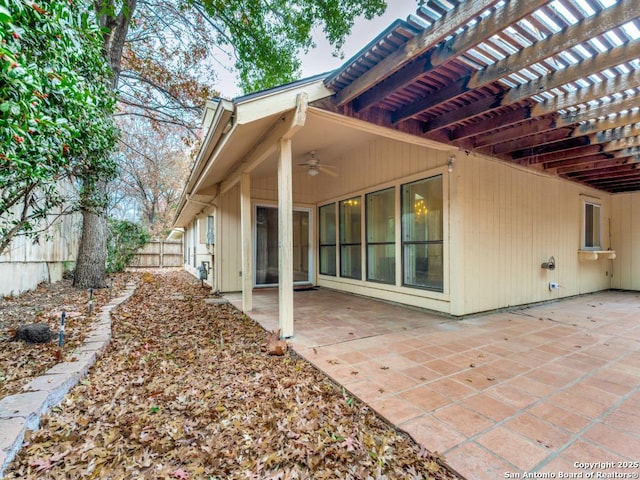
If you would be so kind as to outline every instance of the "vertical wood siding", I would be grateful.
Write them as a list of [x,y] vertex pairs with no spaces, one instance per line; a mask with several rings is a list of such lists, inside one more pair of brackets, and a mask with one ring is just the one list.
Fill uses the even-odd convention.
[[617,256],[613,263],[612,287],[621,289],[640,290],[640,192],[617,194],[612,196],[612,248],[617,251]]
[[[456,215],[460,216],[457,232],[463,244],[450,254],[455,257],[460,249],[465,261],[456,263],[452,283],[463,287],[464,302],[458,302],[456,314],[464,314],[542,301],[610,288],[610,261],[602,259],[595,261],[580,261],[577,254],[581,246],[582,212],[582,194],[598,199],[602,205],[602,230],[603,248],[609,248],[610,195],[488,159],[458,153],[453,178],[458,194]],[[550,256],[554,256],[557,266],[555,271],[541,269],[541,263],[546,262]],[[560,283],[561,289],[549,291],[550,281]],[[457,294],[452,287],[452,297]]]
[[242,286],[240,273],[242,269],[241,262],[240,205],[240,190],[238,184],[222,196],[218,210],[220,218],[220,230],[217,234],[219,243],[220,253],[216,259],[220,266],[219,289],[224,292],[240,291]]

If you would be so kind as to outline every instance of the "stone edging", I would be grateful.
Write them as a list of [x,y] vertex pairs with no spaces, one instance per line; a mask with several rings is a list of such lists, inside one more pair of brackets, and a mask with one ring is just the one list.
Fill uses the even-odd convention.
[[0,478],[4,477],[4,472],[20,450],[26,430],[38,430],[41,416],[51,408],[59,404],[71,388],[78,384],[108,345],[111,339],[111,310],[128,300],[134,294],[136,286],[129,283],[121,296],[114,298],[97,313],[89,334],[82,345],[72,355],[73,360],[56,364],[40,376],[35,378],[22,387],[24,392],[6,397],[0,400]]

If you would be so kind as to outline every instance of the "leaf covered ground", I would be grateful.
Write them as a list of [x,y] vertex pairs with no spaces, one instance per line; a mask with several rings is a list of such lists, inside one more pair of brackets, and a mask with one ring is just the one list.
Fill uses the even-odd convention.
[[72,389],[63,402],[45,417],[40,430],[29,435],[24,446],[6,474],[6,478],[71,479],[80,478],[231,479],[458,479],[439,458],[420,448],[405,434],[396,430],[293,352],[283,356],[269,356],[260,350],[267,334],[261,327],[230,306],[204,303],[208,291],[185,272],[175,272],[144,274],[133,297],[113,312],[113,340],[82,383]]
[[[57,341],[41,344],[30,345],[20,341],[11,341],[18,328],[29,323],[46,323],[54,333],[58,335],[63,309],[67,314],[65,325],[64,348],[62,352],[68,355],[81,345],[88,333],[90,325],[94,318],[89,316],[89,305],[90,297],[89,290],[72,287],[72,279],[66,279],[53,284],[42,283],[35,289],[16,297],[8,296],[0,299],[0,398],[22,392],[22,387],[29,380],[42,374],[57,363],[66,359],[60,355]],[[125,287],[127,280],[133,277],[130,273],[110,276],[109,289],[98,289],[93,291],[93,312],[98,312],[101,306],[109,302],[112,296],[117,296]]]

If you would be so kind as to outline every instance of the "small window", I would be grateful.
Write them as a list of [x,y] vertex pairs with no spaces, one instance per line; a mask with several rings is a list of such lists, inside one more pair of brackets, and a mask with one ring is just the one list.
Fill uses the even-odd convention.
[[584,217],[583,248],[587,250],[602,250],[601,239],[601,206],[595,203],[584,201]]
[[215,220],[214,216],[209,216],[207,217],[206,228],[206,243],[211,245],[215,244]]

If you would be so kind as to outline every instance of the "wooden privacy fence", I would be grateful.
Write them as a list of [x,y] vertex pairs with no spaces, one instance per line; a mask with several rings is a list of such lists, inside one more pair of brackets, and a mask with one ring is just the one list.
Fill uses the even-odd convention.
[[144,246],[135,256],[130,267],[177,267],[183,265],[183,244],[179,241],[151,241]]

